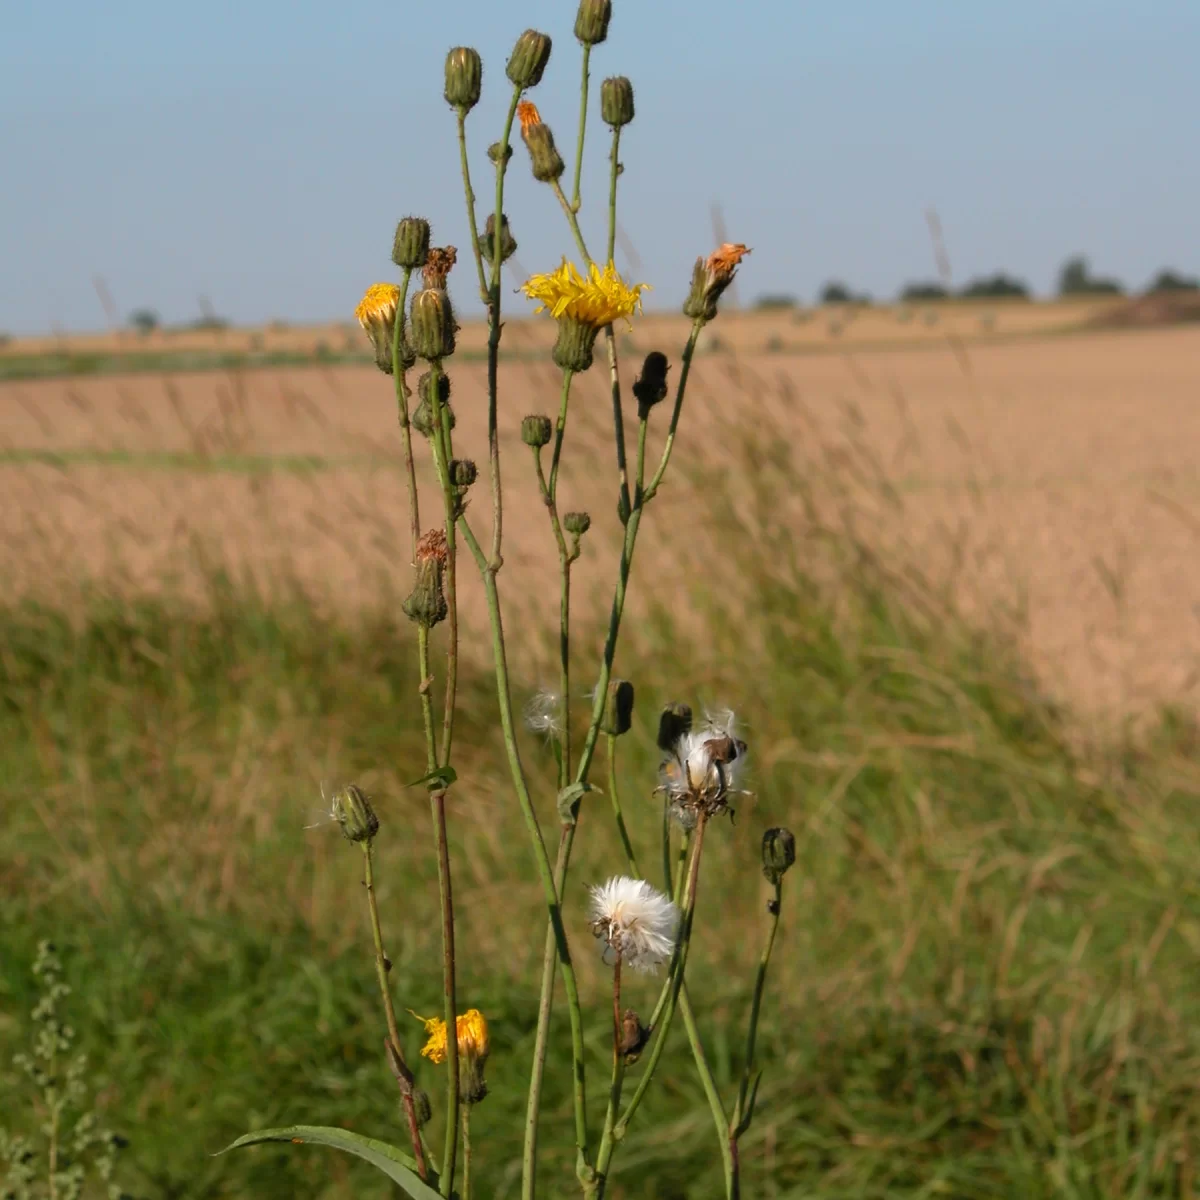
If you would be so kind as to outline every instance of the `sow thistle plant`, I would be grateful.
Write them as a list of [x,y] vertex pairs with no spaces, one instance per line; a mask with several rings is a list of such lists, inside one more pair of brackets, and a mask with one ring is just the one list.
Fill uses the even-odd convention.
[[[617,746],[634,722],[634,686],[612,674],[641,521],[664,483],[681,418],[695,346],[749,249],[729,243],[697,259],[683,307],[692,324],[676,370],[663,349],[647,354],[626,399],[613,329],[638,317],[647,283],[626,281],[613,265],[621,141],[635,114],[633,85],[624,77],[607,78],[600,87],[600,114],[610,133],[606,247],[592,254],[579,227],[583,152],[588,124],[591,54],[608,36],[611,0],[581,0],[573,33],[582,48],[581,100],[572,172],[529,92],[540,82],[553,48],[549,35],[529,29],[518,38],[504,70],[512,89],[501,134],[486,150],[494,176],[494,203],[481,224],[472,180],[466,121],[482,95],[483,65],[477,50],[457,46],[446,56],[444,96],[456,117],[470,262],[488,316],[486,465],[456,456],[451,361],[459,328],[449,286],[460,256],[454,245],[435,246],[429,221],[411,215],[398,221],[391,252],[400,280],[369,286],[356,310],[381,371],[392,378],[405,466],[413,582],[402,609],[414,625],[426,762],[419,784],[427,788],[439,881],[442,945],[442,1013],[420,1018],[427,1041],[420,1053],[441,1075],[441,1147],[429,1143],[432,1102],[409,1066],[415,1025],[403,1034],[393,993],[409,985],[392,977],[374,885],[373,843],[384,834],[371,799],[353,784],[335,794],[330,814],[360,850],[384,1021],[383,1050],[401,1101],[404,1148],[337,1128],[300,1126],[248,1133],[234,1147],[270,1141],[313,1142],[346,1150],[376,1165],[413,1198],[471,1196],[471,1108],[486,1101],[490,1035],[486,1014],[460,1004],[456,973],[455,920],[445,801],[457,778],[453,763],[459,664],[458,581],[461,567],[477,570],[486,595],[499,713],[508,767],[548,914],[524,1128],[521,1197],[536,1195],[543,1082],[547,1069],[562,1070],[572,1083],[577,1183],[587,1198],[603,1197],[620,1147],[657,1072],[676,1010],[682,1014],[694,1066],[710,1106],[728,1198],[740,1194],[738,1142],[752,1121],[758,1081],[756,1035],[786,871],[794,860],[794,842],[787,830],[769,830],[763,840],[762,867],[773,889],[766,942],[753,989],[739,1089],[728,1107],[709,1068],[685,983],[707,827],[740,795],[748,745],[735,734],[733,714],[718,713],[694,725],[690,707],[674,703],[659,715],[657,740],[664,756],[656,788],[647,780],[646,799],[661,797],[660,887],[643,871],[623,815],[617,784]],[[503,563],[502,429],[518,429],[548,517],[548,538],[558,557],[558,680],[525,708],[525,723],[552,744],[557,765],[556,805],[538,805],[521,755],[504,632],[500,580]],[[574,744],[571,715],[571,578],[592,520],[585,512],[560,512],[559,482],[575,377],[592,368],[602,337],[612,405],[615,499],[622,529],[611,609],[582,744]],[[575,250],[556,268],[530,277],[520,290],[557,328],[551,356],[562,374],[556,413],[516,414],[502,400],[499,352],[503,333],[501,271],[518,244],[503,202],[515,135],[523,142],[533,176],[553,192]],[[593,881],[586,912],[566,906],[572,850],[585,818],[593,825],[610,806],[625,860],[607,881]],[[579,937],[591,932],[611,973],[611,1015],[584,1011],[572,958]],[[612,1061],[603,1114],[588,1083],[584,1026],[595,1019],[611,1024]],[[621,999],[625,971],[661,976],[658,999],[646,1019]],[[561,980],[569,1015],[570,1045],[552,1056],[549,1042],[556,978]],[[648,453],[649,423],[674,391],[657,460]],[[597,811],[592,776],[603,737],[609,804]],[[436,481],[434,497],[419,494],[415,464],[420,453],[429,453]],[[625,428],[627,404],[637,429],[632,458]]]

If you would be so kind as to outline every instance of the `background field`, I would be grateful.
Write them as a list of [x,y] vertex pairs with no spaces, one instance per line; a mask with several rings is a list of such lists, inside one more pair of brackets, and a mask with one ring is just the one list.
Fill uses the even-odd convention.
[[[717,835],[701,893],[701,928],[689,979],[719,1080],[736,1081],[747,997],[764,915],[756,842],[768,823],[794,827],[801,855],[788,884],[778,968],[768,995],[764,1097],[745,1151],[749,1196],[1193,1196],[1198,1148],[1196,956],[1200,951],[1194,704],[1200,661],[1196,375],[1200,328],[1085,332],[1102,309],[947,305],[912,311],[722,317],[697,367],[669,485],[648,516],[619,666],[638,685],[638,720],[622,756],[621,784],[644,858],[655,860],[654,725],[662,701],[733,705],[754,751],[753,796]],[[132,1190],[159,1197],[384,1195],[374,1176],[320,1151],[258,1150],[230,1160],[206,1157],[246,1128],[307,1118],[385,1136],[397,1129],[394,1096],[382,1062],[356,856],[328,828],[309,831],[322,782],[357,779],[381,798],[384,910],[402,1003],[426,1012],[438,997],[430,837],[423,798],[402,785],[421,771],[410,626],[397,614],[411,577],[391,385],[371,367],[345,361],[188,372],[112,371],[120,345],[11,345],[18,366],[51,353],[100,355],[103,369],[44,379],[22,366],[0,388],[0,781],[0,1053],[22,1043],[34,943],[49,934],[62,945],[106,1118],[129,1135]],[[497,1042],[476,1130],[487,1196],[513,1196],[520,1148],[509,1116],[523,1088],[534,1022],[539,897],[497,751],[485,658],[467,663],[461,777],[452,799],[465,1000],[487,1011]],[[514,323],[502,407],[506,462],[505,593],[519,701],[552,679],[553,545],[518,430],[521,415],[550,408],[556,387],[542,325]],[[589,687],[616,556],[609,417],[602,371],[591,372],[575,398],[564,474],[567,503],[594,516],[579,570],[576,680]],[[719,1194],[708,1113],[681,1047],[619,1159],[614,1197],[703,1197]],[[605,1069],[603,980],[581,917],[582,887],[618,862],[606,807],[588,808],[572,918],[589,1015],[595,1101]],[[470,329],[452,369],[459,449],[483,460],[484,370]],[[362,354],[337,331],[229,332],[184,350]],[[570,1194],[569,1099],[558,1069],[544,1139],[558,1148],[545,1194]],[[683,344],[679,322],[653,317],[624,346],[629,378],[645,350]],[[554,820],[549,750],[529,737],[544,822]],[[483,623],[481,589],[468,571],[461,599],[469,629]]]

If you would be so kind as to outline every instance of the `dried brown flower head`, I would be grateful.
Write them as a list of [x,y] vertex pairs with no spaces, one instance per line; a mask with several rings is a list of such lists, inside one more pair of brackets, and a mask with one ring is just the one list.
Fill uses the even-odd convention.
[[457,260],[457,250],[453,245],[442,248],[430,247],[423,271],[424,284],[427,289],[445,290],[447,277]]
[[448,547],[445,532],[439,528],[434,528],[422,535],[417,544],[416,553],[417,564],[434,561],[444,565],[448,560]]

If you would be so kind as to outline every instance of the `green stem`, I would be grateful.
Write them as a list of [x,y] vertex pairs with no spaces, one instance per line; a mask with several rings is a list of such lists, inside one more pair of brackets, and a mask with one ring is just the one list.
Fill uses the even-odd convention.
[[705,1055],[702,1042],[685,981],[682,986],[679,998],[679,1006],[686,1033],[703,1089],[709,1104],[722,1157],[727,1197],[732,1197],[736,1191],[737,1163],[734,1155],[735,1141],[730,1132],[729,1121]]
[[457,110],[457,128],[461,168],[467,212],[469,237],[477,272],[481,300],[486,306],[489,302],[489,291],[480,242],[481,234],[477,224],[475,193],[471,184],[465,126],[467,109],[460,106]]
[[610,181],[608,215],[608,232],[606,261],[610,262],[614,260],[616,232],[616,213],[618,178],[620,173],[619,156],[620,126],[613,128],[612,146],[610,156]]
[[447,1073],[446,1124],[440,1183],[442,1196],[451,1195],[454,1175],[460,1098],[459,1088],[457,1025],[456,973],[452,890],[445,813],[445,790],[439,789],[430,794],[436,840],[442,923],[444,1015],[447,1032]]
[[[667,1003],[660,1025],[652,1026],[653,1042],[648,1061],[637,1088],[626,1109],[614,1126],[613,1145],[622,1139],[650,1084],[666,1044],[667,1036],[685,974],[694,916],[699,871],[707,819],[702,813],[696,827],[685,893],[680,935],[672,971],[672,981]],[[606,1174],[609,1161],[597,1159],[597,1171],[602,1175]]]
[[633,876],[640,878],[641,873],[637,866],[635,854],[623,815],[619,797],[616,767],[616,753],[617,737],[606,734],[609,790],[617,826],[628,865]]
[[567,419],[571,384],[574,373],[567,369],[563,374],[560,409],[557,422],[550,475],[547,487],[548,506],[559,549],[561,582],[559,648],[560,652],[561,748],[559,778],[559,789],[565,788],[570,781],[571,767],[570,690],[570,590],[572,557],[566,546],[557,509],[557,483]]
[[681,358],[681,368],[671,420],[658,467],[644,496],[644,502],[651,500],[655,495],[664,475],[671,456],[680,418],[688,378],[698,337],[705,323],[702,319],[696,319],[693,323],[689,338]]
[[757,1032],[761,1007],[769,965],[780,917],[782,882],[775,884],[773,900],[768,904],[770,920],[766,942],[757,970],[747,1034],[743,1074],[734,1111],[734,1126],[738,1125],[743,1119],[754,1067]]
[[455,720],[458,665],[459,627],[457,605],[457,563],[456,522],[458,502],[449,473],[452,446],[449,411],[441,402],[437,384],[443,372],[441,362],[430,362],[431,417],[433,424],[431,441],[437,473],[443,494],[447,556],[444,578],[448,615],[447,667],[440,765],[449,765]]
[[576,215],[565,195],[558,180],[552,180],[551,186],[564,212],[577,247],[582,257],[585,269],[593,261],[589,252]]
[[[613,1132],[619,1108],[625,1072],[625,1061],[621,1051],[622,1029],[620,1001],[621,973],[621,961],[618,956],[614,969],[613,1000],[613,1021],[614,1027],[613,1064],[608,1103],[598,1155],[598,1162],[611,1160],[613,1141]],[[593,1195],[595,1200],[602,1200],[608,1180],[604,1174],[599,1174]]]
[[372,844],[370,840],[361,842],[364,858],[364,884],[366,890],[375,951],[376,974],[383,1002],[388,1033],[392,1051],[391,1057],[401,1086],[402,1100],[418,1171],[422,1179],[428,1179],[428,1174],[412,1092],[412,1077],[404,1057],[397,1025],[393,1000],[388,981],[390,961],[384,949],[373,876]]
[[573,189],[572,210],[577,213],[581,206],[581,177],[586,127],[589,87],[590,43],[583,45],[582,60],[581,100],[579,117],[577,147]]
[[404,330],[406,303],[411,277],[411,269],[406,268],[403,275],[398,306],[394,323],[392,355],[394,387],[397,401],[399,425],[401,429],[410,512],[412,551],[414,562],[416,555],[416,547],[421,534],[419,515],[419,499],[416,481],[409,410],[409,395],[406,377],[400,363],[400,348]]
[[470,1124],[471,1104],[463,1106],[462,1115],[463,1169],[463,1182],[461,1194],[461,1200],[470,1200],[471,1190],[471,1179],[470,1175],[471,1159]]
[[661,845],[664,887],[670,894],[672,887],[671,852],[671,832],[672,826],[669,799],[664,797],[662,815]]

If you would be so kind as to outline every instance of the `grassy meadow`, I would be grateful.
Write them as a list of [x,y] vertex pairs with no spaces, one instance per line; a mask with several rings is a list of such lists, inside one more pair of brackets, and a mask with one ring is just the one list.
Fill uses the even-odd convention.
[[[620,741],[616,780],[641,861],[658,863],[657,712],[668,701],[735,708],[751,747],[750,796],[709,832],[687,985],[727,1105],[740,1077],[749,993],[767,922],[758,844],[765,826],[788,824],[798,839],[759,1036],[764,1073],[755,1122],[741,1145],[747,1197],[1192,1198],[1200,1141],[1200,774],[1189,693],[1198,652],[1185,621],[1196,474],[1187,464],[1192,329],[964,348],[943,332],[926,348],[878,349],[873,338],[779,365],[764,325],[739,353],[701,355],[669,488],[648,512],[616,671],[638,687],[633,731]],[[0,1063],[27,1044],[37,942],[54,939],[74,990],[68,1002],[104,1121],[130,1139],[119,1170],[129,1192],[151,1198],[385,1196],[381,1175],[333,1150],[272,1146],[212,1157],[247,1129],[306,1121],[403,1141],[397,1094],[386,1066],[358,853],[321,817],[321,786],[356,780],[377,799],[378,890],[399,1006],[430,1014],[440,1003],[437,883],[423,769],[413,630],[399,610],[411,576],[390,387],[371,367],[9,381],[0,388],[0,566],[7,579],[0,620]],[[480,1007],[491,1023],[490,1094],[472,1117],[476,1195],[515,1197],[545,915],[503,758],[485,652],[464,659],[450,827],[458,918],[460,1007]],[[679,1027],[657,1081],[618,1156],[609,1195],[622,1200],[703,1200],[723,1192],[707,1105]],[[599,369],[583,378],[566,463],[571,505],[592,511],[577,597],[577,718],[594,672],[615,561],[611,455]],[[525,457],[508,446],[504,593],[519,704],[551,678],[554,550]],[[609,1070],[606,974],[586,926],[583,891],[622,861],[606,794],[586,798],[566,906],[586,1012],[590,1099],[598,1122]],[[543,1195],[576,1194],[568,1064],[548,1069]],[[462,445],[481,450],[481,366],[451,363]],[[547,836],[556,826],[554,761],[544,740],[522,738]],[[530,358],[502,416],[507,439],[554,378]],[[37,1119],[15,1074],[0,1074],[0,1125],[31,1128]],[[481,630],[478,581],[463,583],[464,627]],[[625,998],[645,1014],[657,985],[633,980]],[[418,1059],[418,1079],[439,1102],[438,1070]],[[409,1059],[417,1059],[422,1027],[403,1014]],[[1157,553],[1119,553],[1140,531]]]

